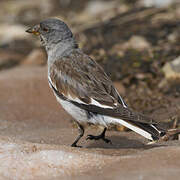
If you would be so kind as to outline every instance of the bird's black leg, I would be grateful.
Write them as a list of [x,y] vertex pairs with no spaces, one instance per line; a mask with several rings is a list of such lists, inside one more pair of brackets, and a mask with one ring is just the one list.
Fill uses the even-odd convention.
[[97,140],[102,139],[104,142],[112,144],[111,140],[110,140],[106,138],[105,137],[105,133],[107,129],[108,128],[104,128],[103,132],[99,135],[98,136],[88,135],[86,139],[86,140],[90,139],[88,140]]
[[82,146],[77,146],[77,143],[84,134],[84,129],[82,125],[81,125],[77,122],[79,133],[79,135],[76,139],[71,146],[72,147],[80,147]]

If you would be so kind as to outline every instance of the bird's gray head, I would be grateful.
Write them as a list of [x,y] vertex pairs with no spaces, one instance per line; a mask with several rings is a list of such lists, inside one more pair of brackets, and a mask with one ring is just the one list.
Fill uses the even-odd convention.
[[28,29],[26,32],[35,34],[36,35],[40,36],[41,41],[44,46],[49,46],[49,47],[54,45],[60,42],[68,40],[73,38],[73,35],[71,31],[67,25],[62,21],[58,19],[48,19],[41,22],[40,23],[40,24],[34,26]]

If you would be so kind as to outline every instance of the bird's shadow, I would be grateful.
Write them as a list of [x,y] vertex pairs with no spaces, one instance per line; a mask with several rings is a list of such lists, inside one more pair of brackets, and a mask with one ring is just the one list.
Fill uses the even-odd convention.
[[101,140],[95,141],[88,142],[90,143],[85,147],[88,148],[95,148],[112,149],[144,149],[144,150],[153,148],[163,146],[165,145],[155,144],[157,143],[153,144],[147,144],[147,141],[146,143],[141,141],[142,140],[130,139],[125,136],[111,136],[106,138],[110,139],[112,142],[112,144],[108,143],[108,144]]

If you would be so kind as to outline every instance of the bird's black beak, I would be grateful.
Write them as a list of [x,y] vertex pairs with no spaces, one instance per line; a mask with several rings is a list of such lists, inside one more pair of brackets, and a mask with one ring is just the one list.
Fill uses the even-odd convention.
[[35,26],[30,28],[25,31],[28,33],[32,33],[37,36],[40,35],[39,29],[40,31],[40,26],[39,25],[35,25]]

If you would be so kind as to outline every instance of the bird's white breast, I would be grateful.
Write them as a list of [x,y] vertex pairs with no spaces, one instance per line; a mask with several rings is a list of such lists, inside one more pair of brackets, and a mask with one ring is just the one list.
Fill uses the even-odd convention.
[[55,94],[57,100],[66,111],[77,121],[81,124],[86,124],[88,123],[97,125],[101,125],[107,127],[107,125],[104,120],[104,116],[97,114],[93,115],[92,117],[88,117],[88,115],[86,111],[76,106],[70,102],[61,99]]

